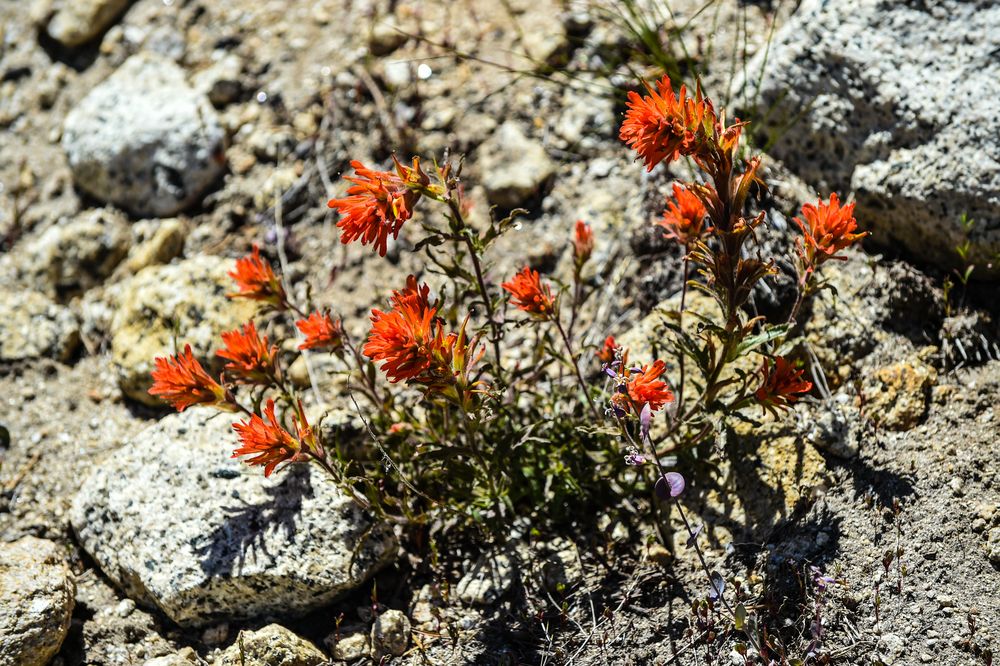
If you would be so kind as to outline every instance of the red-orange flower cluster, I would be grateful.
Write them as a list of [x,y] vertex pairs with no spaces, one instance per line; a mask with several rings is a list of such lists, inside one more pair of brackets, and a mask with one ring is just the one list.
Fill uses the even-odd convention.
[[799,248],[808,267],[816,267],[828,259],[846,259],[835,254],[867,235],[867,232],[855,233],[857,229],[857,222],[853,215],[855,206],[854,202],[841,207],[838,195],[834,193],[827,204],[821,199],[815,204],[805,204],[801,209],[805,222],[798,217],[793,218],[804,235],[805,249]]
[[268,347],[268,336],[261,337],[256,329],[254,322],[250,321],[240,329],[224,332],[221,335],[225,347],[216,353],[220,357],[229,360],[224,368],[238,381],[251,384],[269,384],[276,374],[276,366],[277,346]]
[[224,388],[210,377],[200,363],[194,356],[190,345],[185,345],[183,353],[175,356],[154,358],[155,368],[152,372],[153,384],[148,393],[159,397],[168,402],[178,411],[182,411],[188,407],[197,404],[213,405],[222,409],[232,409],[227,402]]
[[579,219],[575,224],[573,241],[574,249],[574,262],[577,267],[583,266],[590,258],[593,252],[594,246],[594,239],[592,229],[590,225]]
[[298,347],[299,350],[314,349],[325,349],[333,351],[340,348],[343,344],[343,332],[342,323],[339,319],[334,321],[330,314],[314,311],[306,319],[296,321],[296,326],[306,338]]
[[552,295],[550,285],[542,283],[538,272],[526,267],[507,282],[500,286],[511,294],[510,303],[519,309],[541,319],[549,319],[555,312],[555,299]]
[[685,86],[681,86],[679,93],[675,96],[669,76],[664,76],[657,82],[656,91],[646,83],[647,96],[641,96],[633,91],[629,92],[626,117],[620,131],[620,139],[636,151],[639,157],[644,160],[647,170],[651,170],[661,162],[669,163],[681,156],[708,158],[711,151],[717,148],[727,149],[735,145],[741,130],[740,123],[723,130],[710,100],[705,99],[699,88],[693,98],[689,97]]
[[390,300],[393,309],[387,312],[373,310],[371,315],[372,327],[368,340],[363,350],[364,354],[376,362],[383,362],[381,369],[392,383],[408,380],[429,384],[440,381],[450,375],[451,355],[455,343],[454,334],[446,336],[441,321],[437,317],[437,308],[430,306],[428,299],[429,287],[417,284],[415,276],[410,275],[405,290],[394,292]]
[[784,357],[777,356],[773,367],[766,358],[761,371],[763,375],[763,383],[755,393],[755,397],[764,409],[774,412],[776,408],[786,409],[800,397],[812,389],[812,383],[802,378],[804,370],[798,369]]
[[270,264],[260,256],[259,248],[255,243],[251,254],[237,260],[235,270],[227,274],[236,282],[239,292],[227,294],[230,298],[245,298],[265,302],[277,308],[282,309],[286,306],[285,292],[280,280],[274,272]]
[[354,184],[347,190],[348,197],[329,200],[328,207],[337,209],[342,216],[337,225],[341,230],[341,242],[345,244],[359,239],[362,245],[372,244],[382,257],[386,254],[388,237],[397,238],[404,223],[411,218],[414,207],[421,195],[420,190],[430,183],[428,176],[420,170],[419,159],[414,157],[412,168],[403,165],[393,156],[396,172],[367,169],[360,161],[352,161],[351,165],[355,172],[355,177],[344,177]]
[[699,240],[705,231],[706,207],[700,198],[690,190],[674,182],[673,187],[673,200],[667,198],[667,207],[657,224],[665,229],[665,238],[672,239],[687,247]]
[[279,463],[304,459],[299,455],[303,448],[303,442],[312,440],[311,430],[307,423],[301,424],[294,418],[295,424],[298,435],[294,436],[284,429],[275,416],[275,405],[273,400],[268,400],[264,411],[267,421],[255,414],[251,415],[248,421],[235,422],[232,427],[239,435],[241,446],[234,450],[232,457],[253,456],[247,460],[247,464],[263,466],[265,477],[269,476]]

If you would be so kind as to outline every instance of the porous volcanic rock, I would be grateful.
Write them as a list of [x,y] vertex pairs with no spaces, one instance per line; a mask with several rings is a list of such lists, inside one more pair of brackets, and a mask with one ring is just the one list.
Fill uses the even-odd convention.
[[[775,36],[773,43],[746,67],[743,107],[758,110],[763,122],[752,129],[773,141],[772,153],[816,188],[856,194],[858,219],[884,244],[900,244],[920,258],[948,265],[961,263],[955,247],[963,243],[967,233],[960,221],[963,214],[973,218],[970,259],[981,271],[1000,249],[1000,58],[1000,4],[949,0],[922,3],[864,0],[852,3],[848,12],[840,3],[806,0]],[[993,262],[992,273],[1000,273],[1000,262]]]
[[259,468],[251,468],[230,457],[236,440],[230,415],[196,408],[168,416],[130,439],[86,480],[73,503],[70,520],[79,540],[109,578],[136,600],[158,608],[179,625],[192,626],[269,614],[300,614],[328,603],[340,593],[355,587],[396,554],[396,545],[392,530],[378,525],[367,534],[372,521],[316,467],[296,464],[265,479]]

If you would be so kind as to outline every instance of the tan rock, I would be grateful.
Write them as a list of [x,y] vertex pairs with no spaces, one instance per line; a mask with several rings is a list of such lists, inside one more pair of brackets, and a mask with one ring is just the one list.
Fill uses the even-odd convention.
[[327,663],[327,658],[314,644],[296,635],[287,629],[277,624],[272,624],[256,631],[241,631],[236,640],[216,661],[216,666],[316,666]]
[[368,632],[363,630],[357,631],[349,631],[345,630],[339,634],[331,634],[323,641],[334,659],[345,661],[354,661],[370,654],[370,636]]
[[225,294],[236,289],[227,273],[233,269],[234,261],[213,256],[199,255],[175,264],[147,267],[123,284],[110,330],[112,359],[119,376],[119,385],[126,396],[148,405],[163,404],[147,392],[152,383],[150,375],[156,357],[174,354],[190,343],[196,356],[215,374],[222,367],[215,353],[221,346],[220,333],[238,327],[253,317],[257,309],[253,302],[241,299],[228,299]]
[[58,651],[68,631],[75,599],[75,581],[58,544],[33,537],[25,537],[15,542],[0,545],[0,664],[14,666],[45,666]]
[[130,272],[135,273],[149,266],[164,264],[179,256],[183,250],[187,232],[186,224],[178,218],[168,218],[162,220],[156,230],[151,237],[138,245],[130,252],[126,262],[126,266]]
[[377,660],[387,655],[400,656],[406,651],[410,638],[410,621],[402,611],[396,610],[388,610],[379,615],[375,621],[371,633],[372,657]]
[[903,431],[911,429],[919,423],[925,415],[933,386],[937,383],[937,370],[916,359],[909,359],[877,370],[865,384],[864,393],[865,403],[863,407],[869,417],[878,421],[880,425],[892,430]]
[[66,46],[71,47],[79,46],[93,39],[109,26],[126,7],[131,0],[65,0],[48,23],[46,30],[51,37]]

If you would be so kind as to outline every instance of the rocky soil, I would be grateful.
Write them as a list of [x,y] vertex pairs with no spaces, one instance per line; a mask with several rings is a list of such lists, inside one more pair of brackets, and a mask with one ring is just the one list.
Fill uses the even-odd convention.
[[[195,410],[170,416],[147,395],[151,360],[188,341],[206,359],[214,353],[218,331],[236,327],[253,309],[225,298],[232,261],[257,242],[276,264],[278,244],[288,251],[287,273],[321,305],[334,306],[357,338],[373,301],[422,267],[407,228],[382,261],[360,246],[342,246],[325,200],[342,194],[349,159],[386,166],[391,155],[463,153],[475,224],[491,211],[525,207],[529,214],[494,250],[492,274],[505,275],[525,263],[557,277],[569,271],[566,237],[572,220],[589,220],[599,240],[595,260],[613,268],[588,340],[612,333],[655,353],[659,314],[681,285],[678,254],[648,229],[676,172],[645,173],[616,139],[624,88],[659,64],[621,17],[625,4],[598,0],[384,2],[380,0],[40,0],[0,4],[0,442],[0,665],[383,664],[738,664],[690,643],[691,604],[708,586],[682,538],[667,549],[630,500],[556,527],[520,517],[503,549],[459,539],[432,574],[391,528],[372,523],[326,480],[303,469],[264,478],[229,457],[228,422]],[[812,304],[805,329],[816,392],[784,422],[730,430],[719,442],[716,470],[690,479],[687,508],[704,523],[709,564],[764,599],[790,645],[805,646],[814,609],[805,584],[810,564],[835,577],[824,612],[827,664],[987,664],[1000,647],[1000,494],[996,446],[1000,430],[1000,305],[993,280],[999,244],[996,43],[1000,14],[991,2],[864,0],[845,16],[825,2],[711,2],[651,0],[638,3],[687,71],[700,73],[709,93],[754,121],[752,135],[766,151],[772,213],[763,243],[786,248],[790,217],[800,203],[832,188],[857,198],[859,219],[876,234],[831,275],[834,288]],[[361,432],[355,413],[318,367],[324,402],[307,406],[340,428]],[[780,278],[754,299],[762,312],[789,306]],[[292,366],[292,381],[309,384],[303,358]],[[964,287],[953,270],[971,262],[973,280]]]

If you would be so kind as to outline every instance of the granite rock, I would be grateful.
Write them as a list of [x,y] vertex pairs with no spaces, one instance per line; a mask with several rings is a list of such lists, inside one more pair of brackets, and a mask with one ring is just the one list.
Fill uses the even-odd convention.
[[540,143],[526,136],[515,122],[507,122],[500,126],[493,135],[479,147],[480,180],[485,185],[487,196],[491,203],[507,209],[528,204],[551,179],[555,171],[555,165]]
[[229,456],[236,445],[230,415],[194,408],[164,418],[127,441],[84,482],[72,505],[71,522],[80,543],[107,576],[135,600],[158,609],[182,626],[202,626],[214,622],[272,614],[298,615],[329,603],[334,597],[358,585],[396,554],[393,531],[378,525],[366,535],[372,521],[316,467],[296,464],[265,479],[261,471]]

